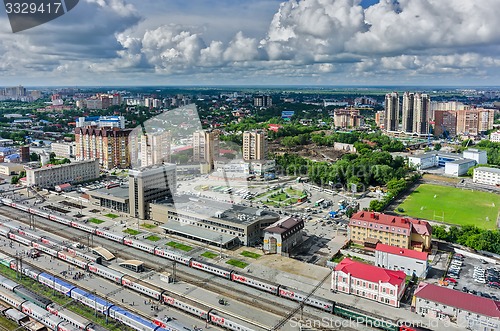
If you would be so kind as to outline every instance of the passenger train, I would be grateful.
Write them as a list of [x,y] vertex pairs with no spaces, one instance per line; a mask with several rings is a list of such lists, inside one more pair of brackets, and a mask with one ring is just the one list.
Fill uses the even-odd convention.
[[[346,318],[355,318],[360,320],[376,321],[375,325],[380,325],[380,328],[389,331],[413,331],[408,327],[398,327],[398,321],[388,322],[352,307],[314,296],[309,296],[307,293],[296,290],[288,289],[286,286],[270,282],[247,274],[195,259],[195,258],[176,252],[170,249],[145,243],[137,239],[103,230],[93,226],[70,220],[60,216],[52,214],[46,211],[30,207],[26,205],[14,202],[10,199],[1,197],[0,202],[5,205],[72,227],[79,229],[97,236],[159,256],[218,276],[239,283],[285,298],[296,301],[301,302],[305,300],[305,304]],[[87,265],[91,273],[90,267],[95,268],[97,274],[100,269],[104,274],[104,269],[97,267],[98,263],[94,262]],[[124,276],[123,285],[131,287],[142,286],[135,283],[127,283],[128,276]],[[43,246],[41,250],[46,249],[45,253],[56,256],[54,250]],[[10,229],[10,233],[17,232],[27,234],[26,230],[18,229]],[[68,250],[65,245],[56,246],[61,250]],[[20,239],[26,242],[31,238],[36,239],[27,235],[28,238]],[[141,289],[142,293],[146,294],[150,290]],[[40,246],[37,241],[35,244]],[[6,235],[0,232],[0,235]],[[103,273],[101,276],[105,277]]]

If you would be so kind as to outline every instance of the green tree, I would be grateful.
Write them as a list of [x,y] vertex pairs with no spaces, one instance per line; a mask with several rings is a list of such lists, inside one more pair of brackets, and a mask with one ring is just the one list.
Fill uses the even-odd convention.
[[442,147],[443,146],[439,143],[435,143],[437,144],[434,144],[434,149],[435,151],[439,151]]

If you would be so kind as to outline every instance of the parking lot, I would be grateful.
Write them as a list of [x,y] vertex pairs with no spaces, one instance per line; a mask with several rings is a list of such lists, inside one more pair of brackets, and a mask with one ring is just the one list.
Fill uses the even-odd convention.
[[[455,289],[468,292],[472,294],[490,297],[497,300],[500,296],[500,289],[488,286],[486,285],[491,281],[495,281],[495,278],[490,278],[490,281],[485,274],[487,268],[500,270],[500,266],[489,263],[483,260],[470,257],[463,257],[462,266],[454,269],[459,271],[458,275],[449,272],[453,269],[453,266],[449,267],[447,276],[457,281],[454,287]],[[491,270],[488,274],[493,274],[497,272]],[[484,283],[479,281],[483,281],[481,275],[484,275]],[[454,282],[449,282],[451,286]],[[478,269],[485,270],[482,272]]]

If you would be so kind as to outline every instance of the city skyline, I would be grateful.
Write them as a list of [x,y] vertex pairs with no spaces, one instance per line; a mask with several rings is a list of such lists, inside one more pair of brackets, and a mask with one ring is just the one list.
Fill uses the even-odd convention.
[[55,86],[70,85],[84,86],[179,85],[263,85],[373,86],[378,85],[491,86],[500,85],[500,51],[500,32],[495,26],[495,14],[500,8],[500,3],[493,0],[484,1],[479,5],[469,1],[419,0],[308,0],[206,1],[196,0],[188,3],[177,0],[162,1],[116,0],[83,0],[69,13],[51,22],[13,35],[6,14],[0,15],[1,85]]

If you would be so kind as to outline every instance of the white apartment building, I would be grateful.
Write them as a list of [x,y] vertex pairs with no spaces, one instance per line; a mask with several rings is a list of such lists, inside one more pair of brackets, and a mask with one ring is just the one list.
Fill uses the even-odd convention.
[[498,142],[496,143],[500,142],[500,131],[496,131],[498,132],[494,132],[490,134],[490,141],[493,142]]
[[51,146],[51,152],[55,153],[56,157],[65,158],[69,158],[75,155],[75,151],[76,145],[75,143],[52,143]]
[[36,186],[42,188],[52,188],[57,185],[66,183],[73,184],[93,180],[99,178],[99,163],[97,159],[89,160],[67,164],[57,165],[49,165],[35,169],[26,169],[27,186]]
[[476,183],[490,185],[500,185],[500,169],[495,168],[483,167],[479,167],[475,169],[474,168],[473,177],[473,182]]

